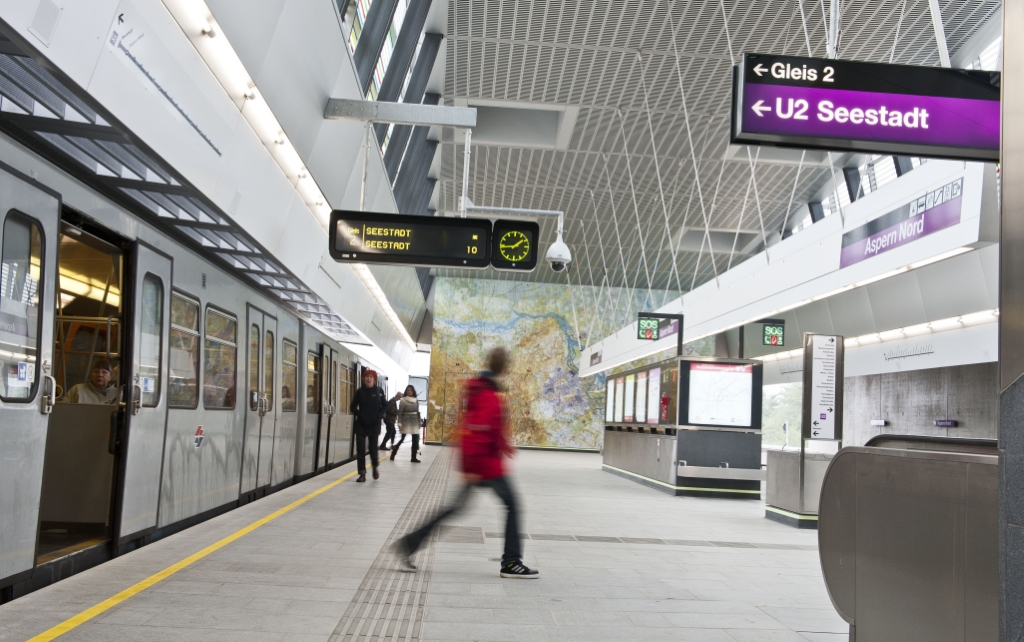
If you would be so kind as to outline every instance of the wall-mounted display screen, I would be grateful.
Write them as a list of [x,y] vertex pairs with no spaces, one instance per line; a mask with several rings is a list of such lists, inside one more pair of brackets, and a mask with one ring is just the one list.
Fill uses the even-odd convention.
[[619,422],[623,422],[624,406],[624,391],[625,385],[623,377],[620,377],[615,380],[615,397],[614,416],[613,421]]
[[657,424],[659,420],[660,394],[661,374],[661,367],[650,369],[648,376],[647,407],[647,424]]
[[623,421],[630,423],[634,421],[635,395],[635,381],[636,377],[633,373],[625,377],[625,381],[624,416]]
[[424,266],[483,268],[489,265],[491,245],[491,221],[481,219],[465,219],[344,211],[332,211],[330,233],[330,255],[338,262],[401,264]]
[[606,385],[606,408],[605,419],[607,423],[613,421],[614,416],[613,412],[615,395],[614,386],[615,383],[613,378],[608,378]]
[[689,362],[689,382],[687,399],[689,424],[739,427],[752,427],[752,398],[754,385],[753,365]]
[[634,421],[637,423],[646,423],[647,393],[647,388],[648,372],[640,372],[635,376],[637,377],[636,386],[636,393],[635,414]]

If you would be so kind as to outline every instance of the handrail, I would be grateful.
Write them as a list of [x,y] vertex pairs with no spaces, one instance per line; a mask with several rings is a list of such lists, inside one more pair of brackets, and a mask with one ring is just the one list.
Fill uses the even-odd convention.
[[[952,452],[966,452],[988,454],[998,454],[998,440],[978,438],[963,438],[921,435],[908,435],[884,434],[873,437],[866,442],[865,447],[911,448]],[[899,446],[900,442],[908,444],[908,446]]]

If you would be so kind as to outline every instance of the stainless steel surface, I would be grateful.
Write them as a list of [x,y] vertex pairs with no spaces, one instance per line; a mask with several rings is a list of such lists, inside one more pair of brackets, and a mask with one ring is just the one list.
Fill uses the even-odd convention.
[[691,477],[715,479],[725,479],[742,480],[763,481],[767,478],[765,471],[761,469],[749,469],[735,468],[713,467],[691,466],[679,465],[677,468],[677,477]]
[[[243,449],[243,460],[240,495],[269,485],[274,436],[276,427],[276,417],[280,403],[276,388],[280,341],[278,337],[276,318],[251,304],[247,309],[247,324],[239,336],[244,336],[244,348],[240,347],[245,356],[241,361],[245,366],[239,377],[240,388],[245,389],[245,437]],[[267,390],[267,334],[273,337],[273,371],[269,375],[273,383],[272,390]],[[255,349],[251,340],[253,331],[256,341]],[[250,389],[252,381],[256,383],[255,390]]]
[[[36,385],[30,399],[25,403],[0,401],[0,586],[5,578],[29,570],[34,566],[39,507],[47,430],[48,416],[42,412],[44,407],[42,385]],[[38,364],[53,363],[54,287],[60,202],[56,197],[37,188],[28,181],[0,168],[0,248],[2,244],[4,224],[13,208],[34,219],[41,228],[43,239],[42,272],[40,287],[39,314],[41,318],[37,362],[37,380],[45,373]]]
[[470,128],[476,126],[477,112],[476,108],[390,102],[379,102],[356,99],[330,98],[324,113],[324,119],[345,120],[413,125]]
[[1024,272],[1024,216],[1020,215],[1024,208],[1024,40],[1017,37],[1024,27],[1024,5],[1014,2],[1005,2],[1003,20],[1004,33],[1001,84],[1002,95],[1000,200],[1002,209],[1000,217],[999,291],[1000,324],[999,347],[999,390],[1003,391],[1024,373],[1024,278],[1019,278]]
[[[281,365],[276,384],[277,401],[276,416],[276,430],[273,442],[273,452],[271,457],[270,486],[276,486],[291,478],[295,473],[296,442],[299,428],[300,416],[305,410],[305,389],[299,387],[305,362],[302,358],[300,335],[300,324],[295,317],[285,314],[278,318],[277,328],[279,336],[277,340],[278,361]],[[285,381],[283,367],[284,341],[289,341],[297,347],[296,382]],[[295,400],[295,410],[286,412],[284,405],[284,388],[287,384]]]
[[674,436],[612,431],[604,431],[603,463],[624,470],[672,485],[676,483],[675,468],[675,457],[676,441]]
[[[131,346],[132,364],[126,380],[132,383],[132,403],[137,405],[127,420],[126,438],[122,448],[125,464],[118,538],[125,538],[156,526],[160,496],[160,473],[162,466],[168,409],[168,340],[170,328],[170,296],[172,285],[172,260],[142,243],[137,243],[135,250],[135,267]],[[160,345],[158,401],[154,407],[146,407],[142,402],[142,387],[139,382],[143,371],[143,365],[140,359],[147,342],[157,338]],[[161,313],[159,337],[146,337],[142,330],[145,299],[142,295],[143,281],[147,274],[159,280],[161,287]]]
[[824,578],[833,602],[842,617],[855,626],[858,642],[921,640],[932,642],[998,640],[998,529],[997,486],[998,458],[990,455],[890,448],[851,447],[840,450],[829,467],[823,484],[819,517],[819,547]]

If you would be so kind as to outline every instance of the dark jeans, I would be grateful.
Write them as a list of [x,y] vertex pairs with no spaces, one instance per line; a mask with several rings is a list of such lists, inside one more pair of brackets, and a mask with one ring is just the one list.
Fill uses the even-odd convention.
[[378,466],[378,450],[377,435],[367,435],[357,432],[355,435],[356,441],[358,464],[358,470],[360,474],[365,474],[366,468],[365,462],[367,443],[369,446],[369,450],[372,466],[375,470]]
[[480,481],[475,484],[467,484],[460,491],[454,503],[444,509],[427,523],[417,530],[405,536],[405,540],[411,553],[416,551],[436,527],[444,520],[460,511],[467,504],[472,488],[476,486],[492,488],[505,505],[507,509],[507,517],[505,531],[504,552],[502,557],[503,563],[522,560],[522,552],[518,524],[517,508],[514,494],[507,478],[503,476],[493,479]]
[[393,447],[396,433],[395,423],[385,420],[385,434],[380,443],[380,448],[385,449],[387,443],[391,443]]
[[[419,449],[420,434],[416,433],[411,434],[412,451],[412,455],[414,458],[417,453]],[[403,433],[400,438],[398,442],[393,445],[393,450],[397,451],[404,441],[406,434]]]

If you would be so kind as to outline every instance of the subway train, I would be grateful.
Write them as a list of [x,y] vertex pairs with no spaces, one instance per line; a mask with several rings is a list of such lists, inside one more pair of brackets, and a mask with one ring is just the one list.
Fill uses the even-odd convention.
[[117,201],[83,183],[7,135],[0,135],[0,157],[12,164],[0,166],[0,558],[0,602],[7,601],[353,459],[350,401],[363,369],[374,367],[282,303],[229,272]]

